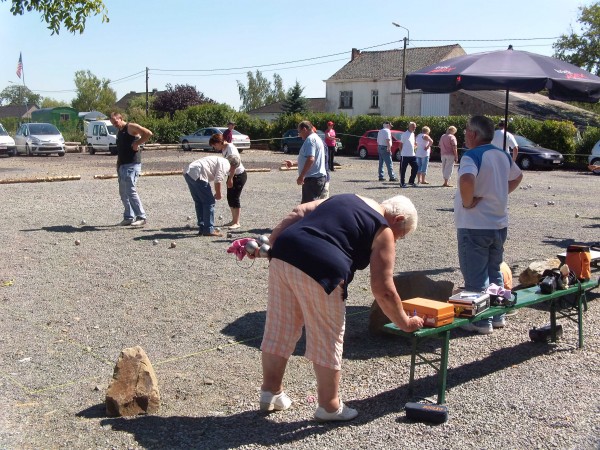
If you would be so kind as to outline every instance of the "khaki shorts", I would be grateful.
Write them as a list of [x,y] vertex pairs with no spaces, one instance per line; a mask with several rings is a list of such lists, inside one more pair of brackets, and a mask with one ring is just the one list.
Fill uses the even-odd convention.
[[271,259],[269,272],[267,316],[261,350],[287,359],[291,356],[302,333],[302,326],[306,331],[306,348],[305,357],[315,364],[340,371],[343,351],[343,340],[345,329],[345,303],[343,299],[343,287],[341,283],[329,296],[316,281],[292,265],[277,259]]

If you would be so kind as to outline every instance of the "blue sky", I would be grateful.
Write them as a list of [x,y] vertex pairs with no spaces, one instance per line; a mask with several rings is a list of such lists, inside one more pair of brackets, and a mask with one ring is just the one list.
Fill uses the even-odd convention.
[[[298,80],[306,97],[324,97],[326,80],[349,60],[351,49],[387,50],[401,47],[406,31],[391,24],[396,22],[410,30],[410,47],[419,47],[459,43],[469,53],[504,49],[510,44],[518,49],[552,56],[554,39],[522,40],[517,39],[554,38],[573,29],[578,30],[578,7],[594,1],[554,0],[506,0],[499,2],[468,0],[457,2],[423,0],[419,2],[348,0],[313,1],[261,0],[230,0],[225,2],[194,0],[105,0],[111,22],[102,24],[100,17],[89,17],[84,33],[75,35],[63,30],[53,37],[36,12],[15,18],[10,12],[10,0],[0,0],[0,91],[12,83],[22,83],[15,73],[20,51],[23,55],[25,83],[28,87],[41,95],[69,102],[75,97],[73,78],[77,70],[90,70],[96,77],[110,79],[119,98],[131,91],[145,91],[145,68],[150,67],[149,88],[163,89],[167,83],[192,85],[209,97],[238,109],[240,102],[236,80],[246,83],[246,72],[260,70],[270,81],[275,72],[281,76],[286,90]],[[202,70],[206,72],[186,72],[182,70]]]

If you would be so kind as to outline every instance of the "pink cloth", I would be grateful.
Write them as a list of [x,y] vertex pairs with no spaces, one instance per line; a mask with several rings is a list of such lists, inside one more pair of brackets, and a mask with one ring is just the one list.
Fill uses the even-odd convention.
[[237,257],[238,260],[242,260],[247,255],[246,251],[245,246],[249,241],[256,241],[252,238],[241,238],[233,241],[229,248],[227,249],[227,253],[234,253]]

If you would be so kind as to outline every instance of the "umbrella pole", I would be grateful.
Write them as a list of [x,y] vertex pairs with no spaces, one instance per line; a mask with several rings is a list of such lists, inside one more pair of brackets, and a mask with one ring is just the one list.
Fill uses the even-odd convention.
[[508,124],[508,116],[509,96],[509,90],[507,89],[506,91],[505,108],[504,122],[505,126],[504,134],[503,139],[503,150],[506,151],[507,134]]

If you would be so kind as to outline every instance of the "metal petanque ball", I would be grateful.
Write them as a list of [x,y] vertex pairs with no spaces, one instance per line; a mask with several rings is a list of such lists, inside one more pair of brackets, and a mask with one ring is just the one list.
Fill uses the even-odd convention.
[[75,245],[78,246],[79,246],[81,242],[79,241],[81,240],[75,240]]
[[223,218],[222,214],[221,216],[220,214],[218,217],[218,220],[222,220]]
[[260,246],[259,251],[259,256],[265,258],[263,257],[268,257],[268,253],[270,249],[270,247],[268,244],[264,243]]
[[153,245],[158,245],[159,243],[160,242],[156,239],[154,240],[153,241]]
[[81,225],[85,225],[87,223],[86,220],[82,219],[80,223]]
[[258,243],[262,245],[263,244],[269,244],[269,237],[266,235],[261,235],[256,239]]
[[245,249],[247,254],[250,255],[254,255],[256,251],[259,247],[258,242],[254,240],[249,240],[245,245]]
[[538,205],[538,203],[534,203],[534,207],[537,207]]
[[188,221],[192,219],[192,217],[191,216],[187,216],[187,219],[185,220],[189,220]]
[[577,212],[575,215],[575,218],[579,218],[580,216],[579,212],[578,214]]
[[175,242],[171,242],[170,247],[171,248],[176,248],[176,244]]

